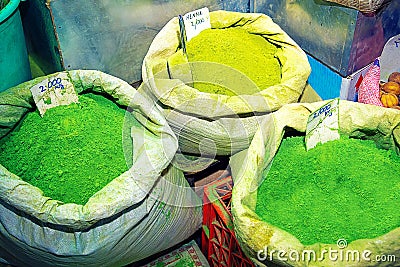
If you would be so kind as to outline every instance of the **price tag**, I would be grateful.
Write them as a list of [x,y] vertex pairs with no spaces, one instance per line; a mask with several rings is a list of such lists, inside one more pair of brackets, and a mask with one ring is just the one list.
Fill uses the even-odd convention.
[[51,108],[62,105],[68,105],[72,103],[78,103],[78,95],[77,95],[73,85],[68,77],[67,73],[59,73],[55,75],[47,77],[48,78],[32,87],[30,90],[32,94],[35,103],[38,109],[41,116],[43,116],[46,111]]
[[209,9],[206,7],[185,14],[183,17],[186,35],[186,41],[190,41],[193,37],[197,36],[203,30],[211,28]]
[[310,114],[307,124],[305,141],[307,151],[313,148],[318,144],[321,143],[321,144],[329,141],[338,139],[340,138],[339,131],[339,99],[334,99],[317,110]]

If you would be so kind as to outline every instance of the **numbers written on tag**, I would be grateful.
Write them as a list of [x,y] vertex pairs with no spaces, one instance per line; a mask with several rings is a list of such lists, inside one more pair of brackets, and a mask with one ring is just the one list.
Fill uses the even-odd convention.
[[58,77],[48,81],[47,86],[45,85],[40,85],[39,88],[39,92],[41,93],[45,93],[47,90],[52,89],[61,89],[61,90],[65,89],[65,88],[62,82],[62,79]]
[[339,129],[339,99],[334,99],[315,111],[309,115],[306,128],[306,135],[305,139],[307,151],[311,149],[320,143],[324,143],[329,141],[338,139],[340,138]]
[[197,25],[199,25],[205,22],[205,19],[203,18],[197,19],[196,17],[195,21],[190,21],[192,28],[193,26],[195,30],[197,27]]
[[204,15],[209,17],[208,10],[203,8],[186,14],[185,15],[184,17],[186,22],[190,23],[190,24],[196,31],[197,26],[201,24],[206,22]]
[[73,84],[67,72],[61,72],[54,75],[47,77],[40,82],[33,86],[30,90],[32,94],[35,103],[38,109],[42,117],[47,110],[57,106],[63,105],[67,105],[71,103],[78,103],[78,96],[76,92]]
[[184,23],[186,36],[186,41],[190,41],[193,37],[197,36],[200,32],[206,29],[210,29],[211,27],[209,9],[206,7],[187,13],[183,16]]
[[328,103],[327,105],[323,107],[317,112],[313,113],[313,118],[311,119],[314,119],[321,115],[322,114],[324,114],[325,117],[332,116],[331,103]]

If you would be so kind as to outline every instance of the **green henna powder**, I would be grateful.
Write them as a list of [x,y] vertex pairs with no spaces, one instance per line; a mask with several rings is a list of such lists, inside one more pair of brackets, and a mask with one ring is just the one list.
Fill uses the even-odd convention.
[[125,110],[121,108],[103,96],[92,94],[79,95],[80,103],[56,107],[48,110],[41,119],[38,112],[29,112],[20,125],[20,127],[0,141],[0,163],[11,172],[17,175],[27,182],[41,189],[47,197],[67,203],[85,204],[91,196],[116,177],[127,171],[128,167],[124,156],[122,144],[122,131],[124,122]]
[[327,142],[312,149],[307,152],[304,145],[304,137],[294,137],[284,139],[275,157],[270,170],[263,175],[265,179],[258,189],[256,212],[264,221],[272,224],[296,236],[303,244],[308,245],[319,242],[326,243],[336,243],[338,239],[344,238],[349,242],[359,239],[378,237],[400,226],[400,215],[398,211],[400,204],[400,158],[394,151],[378,149],[373,141],[354,139],[343,137],[339,140]]
[[[208,29],[203,31],[187,43],[187,49],[188,59],[191,64],[193,78],[194,82],[193,87],[203,92],[218,94],[233,95],[253,94],[277,84],[281,83],[281,67],[279,61],[275,56],[278,48],[262,36],[255,34],[251,34],[244,30],[239,28],[227,28],[225,29]],[[209,62],[217,63],[219,64],[210,64]],[[207,65],[201,62],[208,62]]]

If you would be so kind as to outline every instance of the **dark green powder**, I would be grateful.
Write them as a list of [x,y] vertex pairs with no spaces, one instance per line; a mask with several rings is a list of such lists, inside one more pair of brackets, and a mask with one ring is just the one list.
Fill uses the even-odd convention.
[[[189,41],[187,45],[187,51],[189,62],[213,62],[227,66],[226,68],[216,64],[204,64],[200,63],[192,64],[192,70],[195,88],[203,92],[231,95],[253,94],[265,89],[273,85],[279,84],[281,80],[281,67],[279,61],[275,56],[277,47],[258,34],[251,34],[244,30],[239,28],[228,28],[224,29],[208,29],[203,31],[198,35]],[[253,84],[249,85],[250,80]]]
[[125,110],[119,107],[111,101],[100,95],[88,94],[79,96],[80,103],[56,107],[47,111],[42,119],[37,111],[28,113],[19,128],[0,141],[0,163],[11,172],[19,176],[25,181],[41,189],[45,196],[67,203],[85,204],[92,195],[101,189],[114,178],[120,175],[128,169],[123,152],[122,143],[122,131],[124,120]]
[[294,235],[304,244],[312,244],[317,242],[328,243],[335,243],[339,238],[344,238],[349,242],[359,239],[376,237],[386,233],[400,226],[400,215],[398,211],[400,204],[400,157],[393,151],[378,149],[373,141],[354,139],[344,137],[339,140],[328,142],[306,152],[304,144],[304,136],[284,139],[276,155],[269,173],[264,173],[265,180],[258,189],[256,212],[263,220],[279,227]]
[[9,2],[9,0],[0,0],[0,12]]

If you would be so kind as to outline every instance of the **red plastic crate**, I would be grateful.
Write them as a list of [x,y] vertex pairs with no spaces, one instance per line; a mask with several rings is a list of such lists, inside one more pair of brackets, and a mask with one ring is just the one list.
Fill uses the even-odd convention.
[[234,234],[232,218],[230,208],[233,183],[231,176],[216,181],[208,185],[204,188],[203,211],[202,242],[202,251],[211,266],[216,267],[254,267],[254,265],[242,251]]

